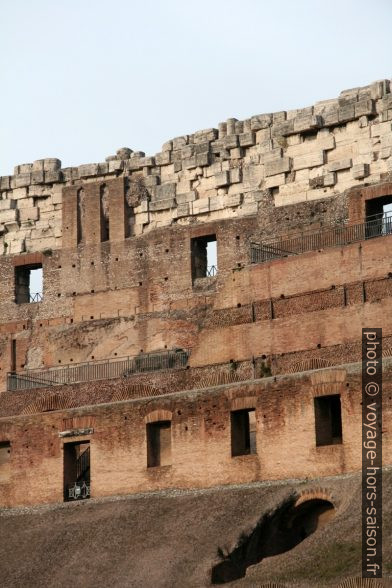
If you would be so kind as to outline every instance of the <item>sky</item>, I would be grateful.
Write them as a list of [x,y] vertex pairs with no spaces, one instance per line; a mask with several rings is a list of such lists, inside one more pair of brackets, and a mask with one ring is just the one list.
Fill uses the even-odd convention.
[[102,161],[123,146],[153,155],[171,138],[211,127],[231,117],[244,119],[256,114],[308,106],[319,100],[336,97],[341,90],[392,77],[392,2],[388,0],[331,0],[322,2],[317,0],[199,0],[189,3],[184,0],[151,1],[51,0],[0,0],[0,69],[1,73],[0,110],[0,175],[12,174],[15,165],[47,157],[59,157],[64,167]]

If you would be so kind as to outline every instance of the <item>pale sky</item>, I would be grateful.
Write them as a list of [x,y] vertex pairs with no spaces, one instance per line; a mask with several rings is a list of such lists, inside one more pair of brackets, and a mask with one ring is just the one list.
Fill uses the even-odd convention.
[[241,119],[257,114],[308,106],[319,100],[336,97],[341,90],[370,83],[378,79],[392,77],[392,0],[331,0],[322,2],[317,0],[223,0],[188,2],[184,0],[144,1],[121,0],[106,2],[99,0],[0,0],[0,68],[1,74],[0,175],[12,174],[15,165],[46,157],[57,157],[62,160],[63,167],[101,161],[124,145],[154,155],[164,142],[176,136],[215,126],[230,117]]

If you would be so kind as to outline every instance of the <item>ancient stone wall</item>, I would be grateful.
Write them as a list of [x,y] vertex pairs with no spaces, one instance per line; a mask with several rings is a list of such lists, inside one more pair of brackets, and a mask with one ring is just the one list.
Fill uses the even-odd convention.
[[[14,175],[0,178],[0,253],[14,254],[66,247],[62,227],[63,188],[75,186],[75,201],[81,216],[91,214],[84,200],[85,188],[94,183],[104,191],[105,203],[102,214],[110,219],[110,192],[104,184],[114,178],[123,177],[126,181],[126,202],[122,229],[126,237],[142,234],[160,227],[235,218],[265,213],[267,208],[328,199],[364,183],[376,183],[392,173],[392,98],[389,79],[365,87],[343,91],[337,99],[322,101],[308,108],[255,116],[243,121],[232,119],[220,124],[218,129],[213,128],[176,138],[164,144],[161,152],[152,157],[146,157],[144,153],[123,148],[104,162],[62,169],[59,159],[46,159],[16,166]],[[76,217],[71,230],[77,232]],[[271,229],[266,222],[266,232]]]
[[[53,411],[54,406],[38,407],[17,418],[7,417],[0,418],[0,442],[10,442],[10,454],[7,478],[0,486],[0,505],[5,506],[63,501],[63,451],[66,443],[89,439],[91,448],[91,492],[94,497],[173,487],[191,488],[274,479],[315,477],[341,474],[359,469],[361,464],[361,407],[360,364],[344,367],[217,387],[207,390],[173,394],[132,401],[123,401],[80,408]],[[316,446],[314,397],[340,394],[342,411],[342,439],[333,444]],[[171,464],[157,467],[147,467],[146,424],[163,415],[171,421]],[[232,457],[230,411],[256,409],[256,453]],[[392,449],[390,438],[391,396],[390,359],[385,365],[383,459],[385,464],[391,463]],[[94,395],[94,383],[90,383],[91,394]]]

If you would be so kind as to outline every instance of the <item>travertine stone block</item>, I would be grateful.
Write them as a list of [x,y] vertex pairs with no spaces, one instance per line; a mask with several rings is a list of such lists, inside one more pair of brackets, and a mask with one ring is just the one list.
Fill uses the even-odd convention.
[[16,201],[16,200],[10,201],[13,202],[15,204],[17,204],[17,208],[19,209],[30,208],[34,206],[34,198],[32,197],[25,197],[27,198],[20,199]]
[[196,166],[199,167],[203,167],[208,166],[210,162],[209,153],[207,152],[203,153],[200,153],[196,154]]
[[250,122],[250,127],[252,131],[256,131],[262,129],[264,129],[270,126],[272,122],[272,115],[270,114],[260,114],[262,115],[258,115],[251,117]]
[[3,211],[13,209],[16,207],[16,202],[15,200],[7,199],[5,200],[0,200],[0,211]]
[[300,170],[306,168],[310,168],[318,166],[323,165],[325,160],[325,156],[324,151],[317,151],[306,154],[302,155],[303,156],[294,157],[293,162],[293,170]]
[[328,170],[329,172],[333,172],[345,169],[351,168],[352,166],[352,159],[345,159],[343,160],[335,161],[331,163],[328,164]]
[[152,211],[164,210],[167,209],[174,208],[176,203],[174,199],[159,199],[161,200],[156,200],[149,203],[149,210]]
[[191,207],[189,203],[180,203],[182,204],[178,204],[176,212],[177,212],[177,218],[188,216],[193,213],[192,212]]
[[182,149],[188,142],[188,135],[183,135],[185,136],[180,136],[173,139],[172,142],[174,152],[176,150]]
[[202,214],[208,212],[209,212],[209,198],[202,198],[204,199],[194,201],[192,204],[194,214]]
[[21,222],[32,221],[38,221],[39,217],[39,211],[37,207],[32,207],[30,208],[24,208],[20,210],[19,214],[19,218]]
[[31,174],[29,173],[22,173],[14,176],[15,187],[17,188],[22,187],[28,187],[31,182]]
[[212,211],[220,210],[224,208],[224,196],[212,196],[214,197],[209,197],[209,209],[212,213]]
[[164,183],[166,184],[159,185],[154,188],[155,201],[156,200],[167,200],[174,199],[176,195],[176,183]]
[[215,187],[220,187],[228,185],[230,182],[229,176],[229,172],[225,171],[218,173],[215,177]]
[[123,160],[115,159],[108,162],[108,169],[109,173],[114,173],[120,171],[124,168],[124,162]]
[[81,178],[97,175],[98,171],[98,164],[86,164],[78,166],[78,171],[80,179]]
[[241,147],[247,147],[251,146],[255,144],[255,133],[253,132],[248,132],[239,135],[239,143]]
[[9,190],[10,188],[11,182],[10,184],[11,176],[3,176],[1,177],[0,178],[0,190]]
[[369,165],[367,164],[358,164],[353,166],[352,170],[352,174],[354,179],[362,179],[368,176],[369,174]]
[[15,209],[8,209],[4,210],[0,210],[0,224],[5,224],[17,221],[18,219],[18,211]]
[[230,173],[230,183],[233,184],[241,182],[242,178],[242,172],[241,168],[235,168],[231,170],[230,169],[229,175]]
[[290,158],[284,157],[276,160],[269,161],[265,163],[265,176],[270,176],[279,174],[287,172],[290,170]]
[[308,114],[294,118],[294,133],[299,133],[309,131],[320,128],[322,125],[322,120],[321,116],[317,115]]
[[323,115],[324,125],[328,127],[330,126],[334,126],[339,124],[339,118],[338,109],[336,108],[331,108],[331,109],[324,113]]
[[241,194],[237,194],[233,195],[228,195],[224,196],[224,202],[226,207],[236,207],[240,205],[242,201],[243,195]]
[[12,191],[10,195],[11,199],[16,200],[18,200],[22,198],[26,198],[27,196],[27,189],[26,187],[22,187],[24,188],[15,189]]
[[14,167],[14,175],[25,174],[31,173],[33,164],[31,163],[27,163],[25,164],[21,164]]
[[324,175],[324,186],[334,186],[336,183],[336,173],[334,172],[329,172]]
[[176,196],[176,200],[178,204],[182,204],[192,202],[196,200],[196,193],[192,191],[185,193],[178,193]]
[[264,181],[263,187],[267,189],[267,188],[271,188],[280,186],[284,184],[285,184],[286,176],[283,172],[282,174],[278,174],[267,178]]
[[45,171],[44,174],[44,179],[45,183],[54,183],[62,181],[62,174],[61,170],[56,170],[58,171],[52,170],[54,171]]
[[43,184],[45,179],[44,176],[44,172],[43,170],[41,171],[33,171],[31,174],[31,183],[34,184]]
[[362,100],[354,104],[355,113],[355,117],[358,118],[362,116],[370,116],[374,114],[375,114],[375,105],[374,100],[370,99],[366,100]]

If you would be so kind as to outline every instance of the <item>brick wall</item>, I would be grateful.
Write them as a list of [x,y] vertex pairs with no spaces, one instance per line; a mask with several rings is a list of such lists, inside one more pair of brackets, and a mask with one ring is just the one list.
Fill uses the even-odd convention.
[[[173,487],[206,487],[220,484],[249,482],[259,480],[328,476],[358,470],[361,464],[361,417],[360,364],[350,366],[230,385],[204,390],[130,401],[0,419],[0,441],[11,441],[9,481],[0,485],[0,504],[4,506],[61,501],[63,496],[63,444],[68,440],[58,436],[60,432],[71,429],[94,429],[82,436],[72,438],[67,441],[89,440],[91,447],[91,487],[93,497]],[[315,446],[314,396],[341,394],[343,438],[342,444],[319,447]],[[171,414],[172,432],[172,466],[146,468],[146,423],[156,419],[156,414]],[[230,410],[255,407],[257,427],[256,440],[257,454],[231,458]],[[389,359],[384,365],[384,414],[383,457],[385,465],[390,464],[392,457],[389,424],[392,409]]]

